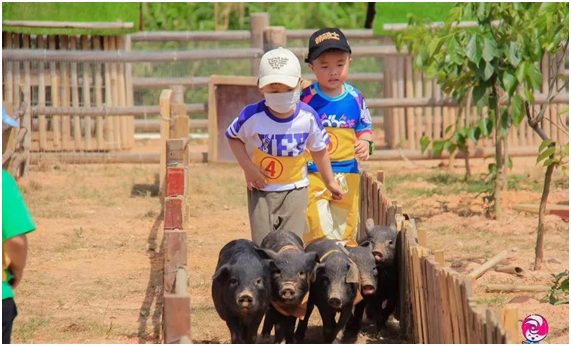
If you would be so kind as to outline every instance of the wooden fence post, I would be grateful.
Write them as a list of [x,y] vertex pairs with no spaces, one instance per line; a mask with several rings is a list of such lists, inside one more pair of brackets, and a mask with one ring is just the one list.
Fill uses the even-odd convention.
[[287,41],[286,31],[285,27],[268,27],[264,29],[263,36],[263,43],[264,51],[266,52],[273,49],[280,47],[286,47]]
[[165,188],[166,166],[167,159],[166,144],[170,136],[170,112],[172,96],[173,92],[169,89],[165,89],[161,92],[160,99],[160,105],[161,127],[160,132],[161,136],[160,151],[160,162],[159,185],[159,193],[161,197],[161,202],[164,198],[165,194]]
[[[252,13],[250,16],[250,34],[251,32],[250,44],[251,48],[255,48],[264,49],[264,44],[263,35],[265,28],[269,27],[270,21],[270,17],[268,13]],[[252,60],[251,71],[253,76],[258,76],[258,72],[259,68],[260,58],[255,58]]]

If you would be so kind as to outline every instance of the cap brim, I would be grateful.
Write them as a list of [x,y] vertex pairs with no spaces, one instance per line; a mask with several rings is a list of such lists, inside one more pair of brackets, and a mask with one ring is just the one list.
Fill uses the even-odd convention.
[[8,115],[3,106],[2,113],[2,122],[12,127],[18,127],[19,125],[19,123],[14,119]]
[[305,60],[306,63],[310,63],[314,60],[316,59],[326,51],[332,49],[336,49],[344,51],[350,54],[351,54],[351,50],[350,47],[346,46],[339,45],[334,43],[330,44],[323,44],[321,45],[307,56],[309,57]]
[[267,75],[269,76],[264,76],[259,78],[258,82],[259,84],[259,88],[263,88],[267,85],[274,83],[278,83],[286,85],[289,87],[296,87],[299,82],[300,78],[301,77],[282,75]]

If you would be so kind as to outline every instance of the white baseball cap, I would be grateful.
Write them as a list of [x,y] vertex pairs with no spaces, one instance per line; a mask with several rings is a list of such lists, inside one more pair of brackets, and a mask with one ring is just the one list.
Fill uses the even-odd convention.
[[262,88],[267,85],[273,83],[279,83],[284,84],[290,87],[296,87],[301,77],[301,67],[298,59],[293,52],[280,46],[279,48],[268,51],[261,58],[259,70],[259,87]]

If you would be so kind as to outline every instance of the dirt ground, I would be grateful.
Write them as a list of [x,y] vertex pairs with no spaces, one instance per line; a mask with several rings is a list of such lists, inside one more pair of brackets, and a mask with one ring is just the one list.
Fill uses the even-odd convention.
[[[29,237],[30,248],[29,263],[24,280],[16,293],[19,315],[15,324],[13,341],[19,343],[156,343],[160,341],[160,329],[162,264],[160,208],[156,185],[158,165],[73,165],[44,162],[32,168],[30,177],[18,181],[38,227]],[[461,166],[451,170],[439,167],[440,161],[368,163],[364,166],[371,171],[382,169],[386,171],[388,192],[427,230],[429,248],[444,250],[447,264],[462,272],[468,272],[503,249],[511,249],[507,261],[527,270],[523,278],[492,272],[486,273],[478,282],[551,285],[551,276],[569,268],[569,224],[555,217],[548,217],[545,250],[546,263],[540,272],[531,271],[537,221],[534,215],[514,211],[509,207],[515,203],[539,203],[541,174],[531,160],[514,160],[510,189],[503,195],[505,214],[501,221],[490,220],[484,216],[481,199],[473,191],[481,176],[463,183]],[[188,234],[189,289],[191,296],[193,341],[199,343],[229,343],[229,334],[225,325],[216,314],[210,297],[210,285],[220,247],[232,239],[249,237],[246,197],[242,172],[235,164],[198,164],[191,166],[191,219]],[[569,338],[568,305],[554,306],[540,301],[545,294],[490,294],[477,287],[478,303],[501,308],[516,299],[521,321],[527,314],[538,313],[546,317],[551,327],[548,343],[564,342]],[[549,203],[568,202],[568,177],[556,177]],[[316,343],[321,341],[318,312],[314,312],[307,340]],[[357,343],[386,343],[398,340],[377,338],[369,329],[357,339]],[[479,174],[485,166],[474,160],[474,174]],[[153,147],[152,143],[140,142],[138,151]]]

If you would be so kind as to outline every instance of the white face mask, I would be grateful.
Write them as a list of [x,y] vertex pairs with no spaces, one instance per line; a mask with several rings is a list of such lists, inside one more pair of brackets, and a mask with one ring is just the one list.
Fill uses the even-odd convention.
[[266,104],[269,107],[273,110],[279,113],[286,113],[290,111],[295,109],[300,100],[300,90],[289,91],[291,92],[279,93],[264,93]]

